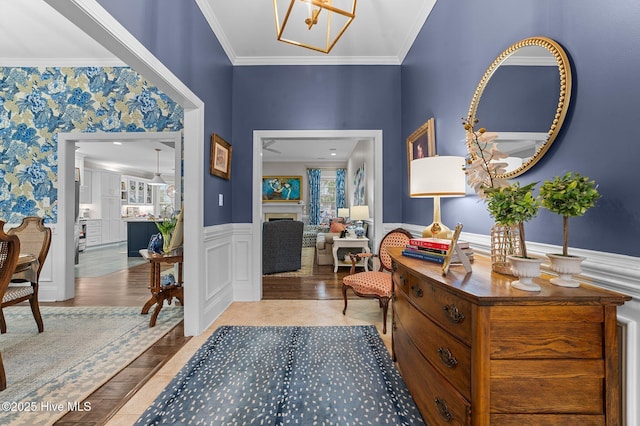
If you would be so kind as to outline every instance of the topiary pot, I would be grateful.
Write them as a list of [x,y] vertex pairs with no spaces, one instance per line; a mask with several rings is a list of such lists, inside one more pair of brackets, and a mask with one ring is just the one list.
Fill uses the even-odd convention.
[[546,254],[550,261],[550,267],[554,272],[558,273],[558,277],[550,279],[550,282],[555,285],[565,287],[579,287],[580,283],[572,277],[582,272],[581,264],[585,257],[572,255],[566,256],[559,254]]

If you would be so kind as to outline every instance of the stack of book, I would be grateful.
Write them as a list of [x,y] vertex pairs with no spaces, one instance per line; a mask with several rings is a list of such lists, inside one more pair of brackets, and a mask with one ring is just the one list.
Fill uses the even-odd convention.
[[[447,239],[431,238],[415,238],[411,239],[401,254],[406,256],[437,263],[444,263],[445,258],[450,247],[451,241]],[[465,241],[458,241],[456,244],[472,263],[474,259],[473,251],[470,247],[469,243]],[[452,263],[461,263],[457,253],[453,252],[451,260]]]

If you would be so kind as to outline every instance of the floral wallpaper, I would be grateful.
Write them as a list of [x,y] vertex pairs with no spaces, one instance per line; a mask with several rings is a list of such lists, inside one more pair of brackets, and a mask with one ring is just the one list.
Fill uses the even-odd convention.
[[152,86],[138,74],[128,67],[90,67],[62,68],[0,67],[0,220],[10,223],[19,223],[23,217],[32,215],[44,217],[47,223],[57,223],[57,133],[62,132],[143,132],[180,131],[183,127],[183,109],[160,90]]

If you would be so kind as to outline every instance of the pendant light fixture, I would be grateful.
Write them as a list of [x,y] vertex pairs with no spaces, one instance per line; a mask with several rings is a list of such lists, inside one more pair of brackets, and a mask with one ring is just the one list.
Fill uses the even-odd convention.
[[277,40],[324,53],[330,52],[355,17],[356,0],[273,0],[276,22]]
[[167,185],[167,184],[161,176],[159,170],[159,157],[161,149],[156,148],[155,150],[157,153],[157,170],[153,179],[149,182],[148,181],[148,185]]

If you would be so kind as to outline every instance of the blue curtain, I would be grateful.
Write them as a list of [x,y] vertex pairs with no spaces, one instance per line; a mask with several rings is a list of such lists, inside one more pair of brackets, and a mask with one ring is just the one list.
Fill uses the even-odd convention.
[[336,169],[336,208],[343,208],[346,206],[345,199],[345,185],[346,169]]
[[320,191],[321,169],[308,169],[309,195],[309,225],[318,225],[320,222]]

